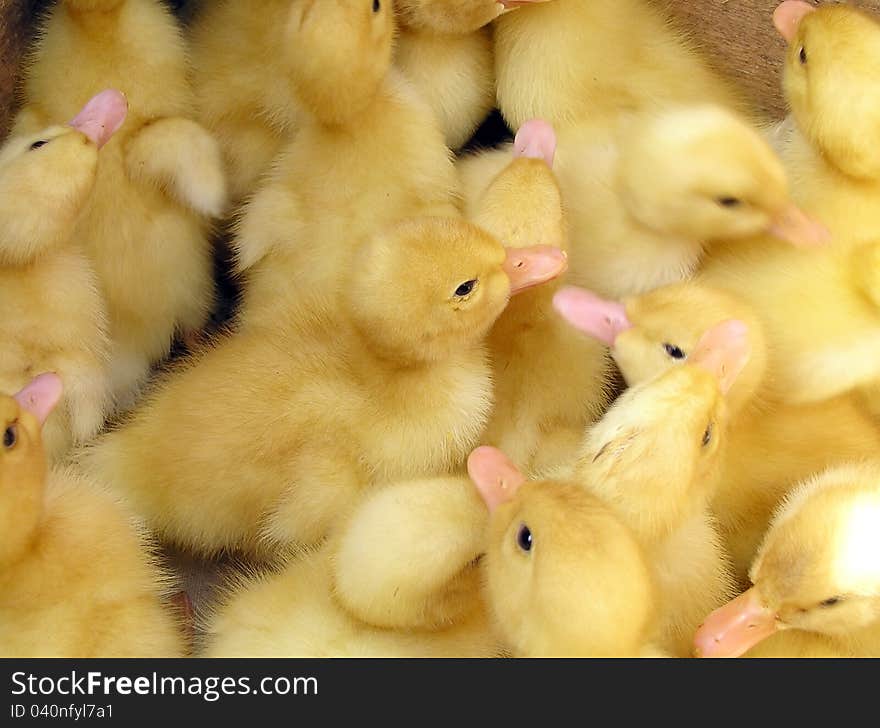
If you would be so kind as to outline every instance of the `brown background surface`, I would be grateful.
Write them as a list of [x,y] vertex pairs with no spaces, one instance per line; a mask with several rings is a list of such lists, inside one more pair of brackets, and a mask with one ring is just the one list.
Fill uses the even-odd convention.
[[[783,116],[783,105],[779,90],[779,78],[783,44],[772,27],[771,15],[780,0],[649,0],[667,8],[671,15],[689,30],[705,49],[710,60],[736,80],[746,91],[757,106],[775,117]],[[49,0],[0,0],[0,115],[0,136],[5,134],[22,55],[31,39],[36,19]],[[880,14],[880,0],[851,0],[850,4],[875,10]],[[612,2],[616,0],[584,0],[584,2]],[[253,0],[241,0],[254,3],[256,9],[258,3]],[[171,5],[181,4],[178,0]]]

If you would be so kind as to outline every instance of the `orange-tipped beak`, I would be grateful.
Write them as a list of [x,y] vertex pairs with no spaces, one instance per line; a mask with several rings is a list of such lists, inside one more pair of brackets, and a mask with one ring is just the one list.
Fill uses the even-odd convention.
[[712,612],[695,634],[695,657],[739,657],[760,642],[775,633],[778,629],[776,614],[764,606],[757,589],[753,587],[724,606]]
[[831,233],[823,224],[811,218],[792,202],[778,214],[772,222],[769,231],[772,235],[799,247],[818,247],[829,243],[831,239]]
[[563,274],[568,269],[568,260],[565,252],[552,246],[535,246],[524,248],[508,248],[506,260],[503,265],[503,269],[510,279],[511,295],[515,294],[550,281]]

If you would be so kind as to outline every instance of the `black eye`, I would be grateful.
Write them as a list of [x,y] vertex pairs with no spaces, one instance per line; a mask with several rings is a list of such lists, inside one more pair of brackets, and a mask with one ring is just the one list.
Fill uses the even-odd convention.
[[3,439],[3,445],[5,449],[10,449],[14,447],[17,442],[17,426],[13,424],[6,428]]
[[720,206],[727,208],[735,208],[742,204],[742,202],[739,198],[731,197],[723,197],[716,200]]
[[516,539],[518,547],[525,552],[530,552],[532,547],[532,535],[530,530],[527,525],[522,524],[517,533]]
[[841,597],[833,597],[820,602],[820,606],[824,608],[825,607],[830,607],[836,605],[842,601]]
[[373,13],[377,13],[379,12],[381,8],[381,4],[380,0],[373,0]]
[[36,150],[44,146],[49,143],[48,140],[40,140],[35,142],[30,146],[30,150]]
[[668,343],[662,344],[668,356],[674,359],[678,360],[682,360],[686,358],[686,354],[678,347]]
[[712,439],[713,431],[713,427],[711,422],[707,427],[703,435],[702,441],[702,445],[705,447],[711,443]]
[[477,279],[466,282],[460,285],[456,290],[454,295],[458,297],[464,297],[470,295],[474,289],[477,283]]
[[799,54],[799,60],[802,65],[806,65],[808,60],[807,53],[805,47],[801,47]]

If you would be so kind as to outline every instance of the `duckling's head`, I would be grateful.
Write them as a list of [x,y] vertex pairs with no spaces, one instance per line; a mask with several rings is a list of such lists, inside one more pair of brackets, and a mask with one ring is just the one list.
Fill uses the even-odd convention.
[[684,282],[663,287],[621,302],[605,300],[588,291],[574,287],[566,287],[555,295],[554,304],[558,312],[579,330],[607,344],[627,383],[631,386],[650,380],[666,369],[686,363],[705,333],[720,322],[733,319],[744,322],[747,331],[749,359],[726,398],[731,412],[737,412],[757,391],[764,379],[767,357],[767,345],[759,319],[747,304],[736,297],[718,289],[694,282]]
[[802,213],[790,199],[786,176],[781,163],[770,147],[753,128],[733,113],[719,107],[702,106],[680,108],[640,119],[628,126],[621,140],[617,184],[622,198],[630,214],[643,225],[661,233],[703,242],[740,239],[768,233],[797,245],[814,245],[826,240],[827,231]]
[[60,398],[62,391],[61,379],[53,374],[44,374],[34,380],[14,396],[0,396],[0,427],[3,434],[0,446],[0,544],[0,563],[17,557],[29,544],[41,515],[46,469],[46,463],[42,443],[41,428]]
[[342,124],[362,113],[375,97],[390,68],[395,24],[391,0],[293,0],[287,28],[288,63],[298,96],[308,109],[321,121],[328,124]]
[[695,637],[697,650],[701,656],[739,656],[765,638],[782,629],[798,629],[831,636],[844,636],[875,625],[880,617],[880,504],[880,467],[875,463],[861,463],[837,467],[816,476],[796,489],[779,508],[750,569],[753,588],[709,616]]
[[866,13],[852,6],[827,4],[818,8],[799,0],[788,0],[779,6],[774,15],[774,23],[789,44],[785,64],[784,87],[788,101],[800,130],[829,162],[845,173],[857,178],[875,180],[880,179],[880,150],[874,142],[880,135],[880,81],[877,77],[877,69],[880,65],[880,23]]
[[493,236],[474,225],[452,218],[429,217],[408,220],[375,235],[362,246],[354,258],[348,289],[348,310],[355,325],[378,355],[404,363],[421,363],[442,360],[481,341],[504,310],[511,295],[553,279],[566,269],[567,261],[561,250],[545,246],[523,249],[507,249]]
[[98,150],[124,122],[127,106],[124,95],[115,91],[105,91],[93,98],[68,126],[54,126],[34,134],[13,136],[0,149],[0,218],[2,225],[0,236],[0,263],[8,265],[26,264],[44,250],[60,243],[68,236],[93,187],[96,173]]
[[750,354],[747,327],[741,321],[731,320],[712,326],[697,343],[684,366],[670,368],[624,392],[600,421],[588,431],[577,464],[577,475],[619,513],[641,538],[651,542],[665,537],[682,523],[706,507],[713,493],[726,434],[728,413],[724,397],[746,365]]
[[500,633],[515,654],[525,656],[577,655],[586,656],[636,655],[652,625],[654,602],[653,584],[642,552],[633,535],[599,499],[575,484],[557,481],[528,481],[500,451],[485,446],[474,451],[468,461],[469,474],[491,510],[486,558],[487,596]]

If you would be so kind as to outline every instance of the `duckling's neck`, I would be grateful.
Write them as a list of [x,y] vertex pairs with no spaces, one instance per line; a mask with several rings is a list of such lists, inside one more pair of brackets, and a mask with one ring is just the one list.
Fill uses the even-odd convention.
[[504,312],[495,324],[490,335],[490,345],[495,339],[505,343],[509,346],[509,342],[524,331],[536,328],[548,322],[555,314],[552,303],[553,296],[560,286],[556,283],[547,283],[533,289],[517,294],[511,298]]

